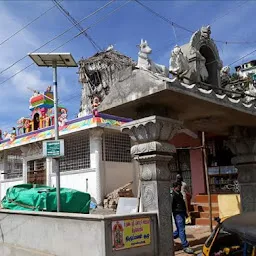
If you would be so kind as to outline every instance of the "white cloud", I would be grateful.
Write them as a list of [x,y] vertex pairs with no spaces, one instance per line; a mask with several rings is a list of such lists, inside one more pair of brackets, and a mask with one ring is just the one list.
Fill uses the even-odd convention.
[[[52,72],[53,71],[32,66],[3,84],[0,85],[0,100],[1,104],[0,113],[0,129],[13,126],[20,117],[21,116],[29,116],[30,112],[28,108],[29,104],[29,99],[31,95],[31,91],[27,87],[39,90],[43,90],[53,82],[47,78],[52,76]],[[30,27],[28,27],[11,39],[2,45],[0,45],[0,72],[13,63],[42,44],[42,40],[30,31]],[[12,12],[6,7],[4,3],[0,3],[0,43],[22,27],[27,22],[20,17],[14,16]],[[28,58],[26,58],[5,72],[0,75],[0,83],[28,65],[33,62]],[[61,88],[67,88],[64,77],[60,81],[63,86]],[[38,10],[38,14],[42,12],[42,10]],[[65,94],[70,90],[66,89]]]

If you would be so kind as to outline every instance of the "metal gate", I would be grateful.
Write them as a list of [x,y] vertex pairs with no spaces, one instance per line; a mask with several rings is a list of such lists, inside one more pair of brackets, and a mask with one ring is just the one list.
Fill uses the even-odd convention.
[[192,184],[191,175],[190,156],[190,151],[186,149],[182,150],[177,150],[176,154],[174,154],[172,159],[169,163],[169,166],[168,166],[171,173],[171,183],[175,182],[176,178],[176,175],[179,174],[181,175],[184,181],[187,185],[187,187],[190,193],[192,193]]
[[29,161],[27,164],[28,169],[27,174],[27,182],[33,184],[37,184],[46,185],[46,159],[41,159],[37,160]]

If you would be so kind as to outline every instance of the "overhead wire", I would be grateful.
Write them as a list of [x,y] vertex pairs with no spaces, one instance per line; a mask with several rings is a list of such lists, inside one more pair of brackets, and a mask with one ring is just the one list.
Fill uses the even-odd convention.
[[[127,0],[126,2],[120,5],[116,8],[110,12],[106,14],[106,15],[99,19],[95,22],[93,23],[88,27],[76,35],[74,36],[70,39],[66,41],[62,44],[59,46],[55,48],[49,52],[47,53],[49,54],[62,47],[75,39],[80,36],[83,32],[88,30],[95,26],[99,23],[104,20],[110,15],[111,15],[123,7],[131,1],[133,0]],[[30,67],[36,63],[33,62],[17,72],[13,74],[13,75],[1,82],[0,81],[0,85],[4,84],[5,83],[14,77]]]
[[[193,34],[194,33],[197,31],[192,31],[192,30],[181,25],[165,17],[159,13],[155,11],[151,8],[138,0],[134,0],[134,2],[138,3],[140,5],[150,12],[164,21],[173,27],[175,26],[175,27],[183,30]],[[216,42],[226,44],[256,44],[256,41],[232,41],[218,40],[212,39]],[[222,18],[221,16],[220,18],[216,18],[218,19]]]
[[229,64],[228,66],[231,66],[237,62],[252,54],[256,52],[256,49],[246,54],[234,61]]
[[[214,19],[211,23],[212,26],[216,21],[218,21],[220,19],[224,18],[226,16],[236,9],[244,5],[250,1],[248,0],[244,1],[242,1],[242,3],[235,6],[228,10],[225,14]],[[233,6],[233,1],[232,4]]]
[[[95,10],[95,11],[88,15],[83,18],[78,22],[61,33],[51,39],[39,47],[33,50],[32,52],[35,52],[39,50],[50,43],[54,41],[65,34],[71,30],[78,24],[79,24],[85,20],[96,14],[102,10],[104,9],[115,1],[116,0],[111,0],[101,7]],[[28,57],[28,55],[25,55],[19,59],[4,69],[0,71],[0,74],[4,74],[3,73],[11,68],[21,61]]]
[[[56,3],[44,12],[39,15],[39,16],[35,18],[20,29],[18,30],[14,33],[2,41],[0,42],[0,46],[1,46],[12,38],[25,29],[33,23],[39,19],[53,9],[57,6],[57,4],[58,2]],[[60,0],[59,2],[60,2],[64,0]]]
[[[69,12],[56,0],[51,0],[58,5],[57,6],[57,7],[62,14],[74,25],[75,25],[80,32],[81,30],[82,32],[83,28]],[[97,51],[101,51],[102,49],[88,33],[84,32],[85,37],[87,38],[95,49]]]

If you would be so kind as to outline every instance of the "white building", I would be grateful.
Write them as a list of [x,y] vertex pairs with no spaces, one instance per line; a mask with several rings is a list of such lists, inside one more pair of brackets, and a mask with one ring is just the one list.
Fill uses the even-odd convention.
[[[90,193],[97,203],[101,204],[105,195],[117,188],[135,179],[136,172],[130,154],[131,141],[128,135],[121,134],[120,129],[120,125],[130,120],[100,113],[100,117],[93,117],[91,115],[75,119],[67,122],[66,126],[60,128],[60,138],[64,139],[65,145],[65,157],[60,159],[61,187],[71,188]],[[42,152],[42,141],[53,138],[54,134],[53,127],[47,127],[39,130],[19,135],[12,141],[8,139],[0,142],[0,199],[4,197],[7,189],[12,186],[24,183],[31,183],[44,184],[50,186],[55,186],[55,180],[54,161],[50,158],[44,158]]]
[[240,77],[247,78],[249,73],[253,73],[256,74],[256,60],[251,60],[251,61],[241,64],[243,65],[237,66],[235,68],[236,72]]

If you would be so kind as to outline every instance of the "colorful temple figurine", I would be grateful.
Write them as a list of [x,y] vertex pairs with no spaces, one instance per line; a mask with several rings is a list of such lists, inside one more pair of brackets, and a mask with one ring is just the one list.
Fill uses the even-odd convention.
[[9,135],[9,133],[5,131],[4,134],[4,139],[10,139],[11,135],[10,133]]
[[[51,87],[49,85],[44,93],[40,93],[35,95],[30,98],[30,109],[32,112],[31,118],[32,122],[32,126],[31,130],[36,130],[48,127],[54,124],[54,117],[52,109],[53,109],[54,103],[54,99],[53,101],[54,96]],[[58,121],[62,123],[60,124],[63,125],[67,120],[67,111],[64,107],[58,106]]]
[[11,141],[15,140],[15,139],[17,135],[15,126],[14,128],[13,126],[12,131],[10,135],[10,139]]
[[92,107],[92,112],[94,117],[98,117],[99,116],[98,107],[100,104],[100,100],[98,96],[96,96],[93,98]]
[[[33,95],[30,99],[30,104],[29,108],[31,111],[31,118],[27,118],[23,117],[17,121],[17,130],[14,126],[11,133],[4,132],[2,139],[2,133],[0,129],[0,141],[3,139],[11,139],[11,141],[15,140],[17,135],[20,135],[41,129],[50,126],[54,124],[54,118],[53,109],[54,105],[53,94],[51,87],[52,86],[48,86],[45,92],[41,93],[38,91],[31,89],[33,91]],[[67,121],[67,109],[62,106],[58,106],[58,121],[60,126],[64,126]]]
[[17,121],[17,134],[19,135],[30,132],[32,129],[31,119],[23,117],[21,118]]
[[61,109],[61,114],[58,119],[59,123],[58,121],[60,127],[66,126],[65,125],[67,121],[67,113],[66,109]]

